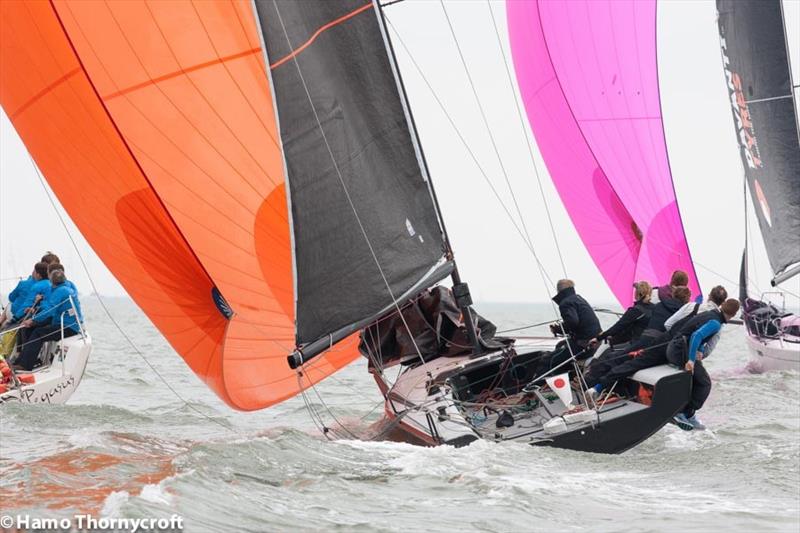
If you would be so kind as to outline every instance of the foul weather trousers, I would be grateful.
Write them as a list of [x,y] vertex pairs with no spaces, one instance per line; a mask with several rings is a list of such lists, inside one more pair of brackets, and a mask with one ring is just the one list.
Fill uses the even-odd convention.
[[601,385],[605,390],[615,383],[620,380],[628,378],[640,370],[651,367],[667,363],[666,354],[666,340],[669,338],[664,335],[660,337],[641,337],[633,350],[644,349],[643,353],[611,368],[607,373],[596,380],[596,383]]
[[[694,366],[692,377],[692,388],[690,400],[686,408],[683,412],[688,417],[694,416],[695,412],[702,407],[710,394],[712,387],[712,381],[701,360],[696,360]],[[686,339],[682,336],[673,340],[668,347],[666,355],[668,361],[682,369],[688,360],[688,348]]]

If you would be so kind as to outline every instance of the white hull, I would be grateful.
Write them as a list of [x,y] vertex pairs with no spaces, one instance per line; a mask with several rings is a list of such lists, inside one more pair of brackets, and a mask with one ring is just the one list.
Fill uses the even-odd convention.
[[746,332],[745,334],[747,345],[751,355],[749,367],[754,372],[764,372],[784,370],[793,370],[800,371],[800,342],[793,342],[778,338],[766,338],[754,336]]
[[59,341],[50,343],[46,349],[54,350],[53,362],[48,366],[35,369],[31,374],[35,377],[35,383],[23,385],[17,388],[13,388],[0,395],[0,404],[9,402],[62,404],[68,400],[77,388],[83,377],[92,347],[91,337],[87,333],[85,336],[77,335],[64,339],[63,344]]

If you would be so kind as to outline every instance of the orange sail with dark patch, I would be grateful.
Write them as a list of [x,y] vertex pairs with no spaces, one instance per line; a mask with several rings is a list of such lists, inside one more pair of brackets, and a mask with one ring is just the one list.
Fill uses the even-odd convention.
[[[291,251],[283,169],[268,83],[249,2],[3,2],[1,8],[0,97],[4,108],[56,195],[99,256],[190,367],[229,405],[244,410],[263,408],[299,392],[297,376],[286,364],[286,355],[295,349]],[[358,353],[350,340],[314,362],[310,378],[316,381],[352,361]],[[215,286],[234,312],[226,319],[211,295]]]
[[[173,1],[23,2],[1,1],[0,102],[50,185],[86,239],[140,307],[200,378],[231,406],[245,411],[265,407],[290,397],[354,360],[358,354],[354,331],[448,273],[441,232],[430,191],[374,9],[364,1],[325,2]],[[287,365],[288,354],[301,354],[301,373]],[[269,77],[265,69],[271,55],[276,59]]]

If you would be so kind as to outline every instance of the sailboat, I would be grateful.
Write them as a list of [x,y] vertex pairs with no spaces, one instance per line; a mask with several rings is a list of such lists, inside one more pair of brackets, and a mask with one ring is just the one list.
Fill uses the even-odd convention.
[[[82,325],[80,334],[64,338],[63,332],[63,316],[61,331],[55,335],[41,348],[39,365],[30,373],[15,372],[6,360],[0,359],[0,405],[8,403],[49,404],[61,404],[67,402],[80,384],[85,372],[92,349],[92,338]],[[17,341],[11,355],[16,355],[19,351],[19,344]],[[2,333],[11,333],[14,328],[7,328]]]
[[[535,384],[534,371],[546,347],[493,336],[493,328],[474,312],[468,286],[461,279],[387,30],[382,5],[376,1],[134,2],[3,2],[0,90],[1,103],[41,171],[87,241],[189,367],[233,409],[263,409],[301,393],[361,356],[368,357],[394,428],[427,444],[466,444],[476,439],[509,440],[606,453],[622,452],[652,435],[687,403],[690,375],[665,366],[638,373],[639,395],[600,405],[586,403],[577,385],[555,380],[556,395]],[[390,322],[411,353],[375,353],[367,343]],[[423,307],[434,314],[433,320],[410,320]],[[423,353],[422,340],[433,335],[434,353]],[[651,227],[630,225],[646,242]],[[400,376],[392,383],[386,369],[398,364]],[[436,285],[449,276],[453,290]],[[637,247],[625,240],[629,256]]]
[[800,128],[798,124],[797,102],[793,94],[797,86],[792,78],[783,8],[779,0],[765,2],[717,0],[717,6],[722,58],[746,185],[744,190],[745,202],[749,192],[773,275],[769,283],[776,289],[760,294],[752,294],[753,282],[748,266],[748,255],[753,251],[748,242],[748,220],[745,225],[745,244],[740,277],[740,294],[748,348],[751,354],[751,368],[760,371],[787,369],[800,370],[800,317],[785,310],[785,297],[779,286],[783,284],[785,292],[800,291],[797,277],[800,272]]

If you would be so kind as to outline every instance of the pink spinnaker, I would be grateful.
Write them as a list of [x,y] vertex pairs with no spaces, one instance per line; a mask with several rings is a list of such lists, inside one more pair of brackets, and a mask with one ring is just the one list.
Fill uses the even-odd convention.
[[563,202],[590,255],[622,306],[631,303],[632,282],[645,279],[655,285],[668,285],[672,271],[678,269],[688,272],[693,298],[701,293],[680,217],[671,176],[662,121],[657,69],[656,0],[614,1],[599,0],[535,1],[508,0],[506,5],[513,62],[528,118],[546,165]]

